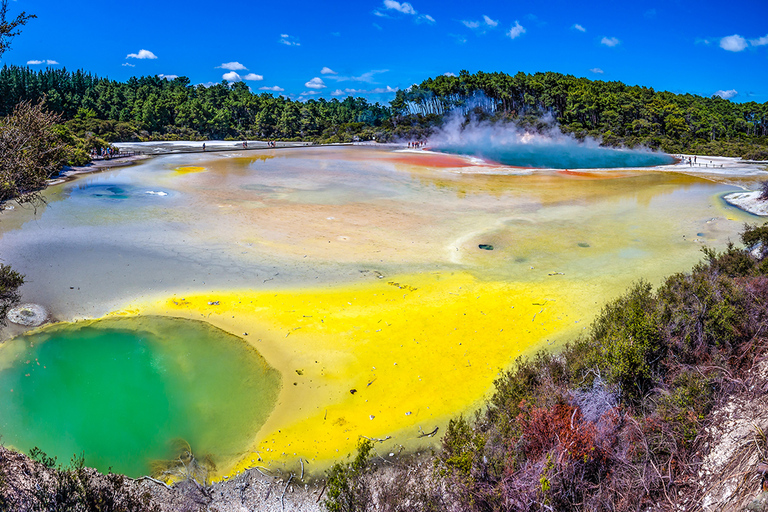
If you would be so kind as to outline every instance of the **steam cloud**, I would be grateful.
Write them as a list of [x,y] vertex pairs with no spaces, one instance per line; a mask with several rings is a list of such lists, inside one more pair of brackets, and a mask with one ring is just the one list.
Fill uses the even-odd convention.
[[674,161],[669,155],[646,150],[602,148],[597,140],[590,138],[581,141],[569,134],[563,134],[557,127],[554,119],[549,115],[542,118],[540,124],[543,128],[536,131],[525,129],[514,123],[493,123],[472,119],[467,125],[463,116],[458,113],[451,115],[440,131],[429,139],[429,146],[435,150],[478,157],[485,160],[511,166],[560,169],[639,167],[668,164]]

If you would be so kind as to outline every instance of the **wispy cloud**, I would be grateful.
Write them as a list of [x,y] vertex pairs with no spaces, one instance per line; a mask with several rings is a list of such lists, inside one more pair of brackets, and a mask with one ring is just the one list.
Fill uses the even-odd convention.
[[515,39],[520,36],[526,32],[525,28],[516,20],[514,25],[507,34],[511,39]]
[[327,87],[321,78],[317,77],[315,77],[310,80],[304,84],[306,88],[315,89],[320,89],[325,88]]
[[747,40],[743,37],[737,34],[732,35],[721,38],[720,43],[721,48],[727,51],[736,52],[740,52],[744,50],[748,45]]
[[284,91],[284,89],[278,86],[273,86],[269,87],[265,86],[264,87],[260,87],[259,90],[265,91],[282,92]]
[[457,44],[465,44],[467,41],[466,37],[462,35],[458,34],[447,34],[455,40]]
[[160,73],[159,77],[162,78],[169,80],[169,81],[178,78],[178,75],[172,74],[169,75],[161,74]]
[[499,22],[498,20],[494,20],[488,16],[487,15],[483,15],[483,19],[486,24],[487,25],[492,28],[494,28],[498,26]]
[[148,50],[142,49],[137,53],[131,53],[126,56],[126,58],[145,59],[157,59],[158,57],[152,52]]
[[451,72],[447,72],[443,73],[443,76],[452,77],[456,77],[457,75],[455,73]]
[[467,27],[480,33],[485,33],[487,30],[492,29],[498,26],[499,22],[498,20],[494,20],[487,15],[483,15],[483,20],[461,20],[461,23]]
[[135,67],[135,65],[127,62],[122,64],[123,67]]
[[582,25],[578,24],[575,24],[571,27],[574,29],[581,32],[586,32],[586,30]]
[[371,83],[375,83],[374,80],[375,75],[385,73],[389,71],[388,69],[381,69],[379,70],[372,70],[364,73],[358,76],[346,76],[332,75],[328,74],[325,78],[337,81],[349,81]]
[[618,38],[614,37],[603,37],[601,40],[601,44],[602,44],[609,47],[614,47],[620,44],[620,40]]
[[418,13],[417,12],[410,3],[406,2],[401,3],[395,0],[384,0],[383,2],[385,9],[390,10],[394,10],[406,14],[414,15]]
[[219,66],[217,66],[217,68],[230,70],[231,71],[247,70],[247,68],[242,64],[238,62],[229,62],[227,63],[223,63]]
[[331,75],[337,75],[337,73],[330,68],[328,67],[323,67],[320,72],[322,73],[320,74],[326,75],[330,74]]
[[750,39],[749,41],[752,46],[761,46],[768,45],[768,35],[755,39]]
[[714,93],[714,96],[718,96],[724,99],[730,99],[738,95],[738,92],[734,89],[730,89],[732,90],[719,90]]
[[49,65],[56,65],[60,64],[57,61],[53,60],[29,60],[28,62],[27,60],[27,65],[40,65],[44,64]]
[[279,42],[282,44],[289,46],[301,46],[300,42],[298,42],[296,38],[287,34],[280,34],[280,38]]
[[591,68],[589,71],[596,74],[604,74],[604,72],[601,68],[595,67],[597,68]]
[[243,75],[243,80],[252,81],[262,81],[264,77],[261,75],[254,73],[249,73],[244,76]]
[[347,88],[343,90],[339,89],[334,90],[331,94],[333,96],[351,95],[360,94],[377,94],[394,93],[399,89],[386,86],[386,87],[370,89],[371,90],[359,89]]
[[418,23],[425,23],[434,24],[436,21],[430,14],[423,14],[419,15],[417,10],[408,2],[400,2],[396,0],[383,0],[383,4],[382,8],[376,9],[373,12],[374,15],[379,17],[390,18],[389,14],[390,12],[403,14],[409,16],[413,16],[413,20]]

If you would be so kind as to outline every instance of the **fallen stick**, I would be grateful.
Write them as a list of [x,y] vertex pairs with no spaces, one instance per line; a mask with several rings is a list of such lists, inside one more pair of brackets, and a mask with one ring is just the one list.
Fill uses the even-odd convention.
[[288,480],[281,496],[281,506],[284,511],[284,496],[287,490],[287,489],[291,482],[294,476],[295,475],[291,474]]
[[428,433],[426,433],[422,432],[418,437],[419,438],[427,437],[431,437],[435,435],[438,431],[439,427],[434,427],[436,428],[432,431]]
[[152,477],[148,476],[143,476],[133,480],[136,481],[147,480],[163,486],[167,488],[168,490],[172,490],[171,486],[170,486],[166,483]]

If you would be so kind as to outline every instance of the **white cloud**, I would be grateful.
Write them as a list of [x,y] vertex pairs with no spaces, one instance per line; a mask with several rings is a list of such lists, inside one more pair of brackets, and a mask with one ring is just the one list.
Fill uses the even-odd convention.
[[281,34],[280,37],[281,38],[279,42],[282,44],[290,46],[300,46],[300,44],[296,39],[296,38],[287,34]]
[[436,21],[433,17],[427,14],[423,15],[421,15],[417,18],[417,22],[425,21],[431,24],[435,23]]
[[305,91],[299,94],[299,97],[311,95],[317,95],[321,93],[318,91],[312,90],[314,91]]
[[384,0],[383,4],[385,8],[389,10],[394,10],[406,14],[414,15],[418,13],[417,12],[410,3],[406,2],[401,3],[395,0]]
[[264,87],[260,87],[259,90],[265,91],[282,92],[284,91],[284,89],[278,86],[273,86],[269,87],[265,86]]
[[178,75],[171,74],[171,75],[160,74],[159,77],[162,78],[169,80],[169,81],[178,78]]
[[137,53],[132,53],[128,54],[126,58],[147,59],[157,59],[158,57],[152,52],[148,50],[142,49]]
[[333,96],[338,96],[346,94],[348,95],[363,94],[375,94],[394,93],[399,89],[387,86],[385,87],[376,88],[368,90],[362,89],[347,88],[342,91],[341,89],[337,89],[330,94]]
[[749,41],[752,46],[761,46],[768,45],[768,35],[755,39],[750,39]]
[[338,74],[330,68],[328,67],[323,67],[321,70],[321,74],[325,75],[329,74],[334,75]]
[[600,43],[609,47],[614,47],[620,44],[620,40],[618,38],[614,37],[603,37]]
[[122,64],[123,67],[135,67],[135,65],[127,62]]
[[492,27],[492,28],[498,26],[499,22],[498,20],[494,20],[489,17],[490,16],[484,15],[483,14],[483,18],[487,26]]
[[247,70],[247,68],[242,64],[238,62],[229,62],[227,63],[223,63],[219,66],[217,66],[217,68],[226,69],[232,71]]
[[520,23],[516,20],[514,25],[507,34],[511,39],[514,39],[520,36],[526,32],[525,28],[519,24]]
[[591,68],[589,71],[596,74],[604,74],[604,72],[601,68],[595,67],[597,68]]
[[733,52],[738,52],[742,51],[747,47],[747,43],[746,39],[741,36],[737,34],[732,35],[724,37],[720,40],[720,47],[725,50]]
[[222,79],[230,82],[234,82],[241,81],[242,77],[236,72],[235,71],[231,71],[222,75]]
[[326,87],[326,86],[322,79],[318,77],[314,77],[309,81],[304,84],[306,88],[315,89],[321,89]]
[[374,83],[374,77],[375,75],[388,72],[390,70],[384,69],[380,70],[372,70],[362,74],[358,76],[347,76],[329,75],[325,78],[337,81],[352,81],[359,82]]
[[29,60],[31,61],[27,61],[27,65],[39,65],[44,63],[43,61],[39,60]]
[[46,64],[49,65],[58,65],[59,63],[57,61],[53,60],[46,60]]
[[739,93],[734,89],[730,89],[732,90],[719,90],[713,94],[716,96],[718,96],[724,99],[730,99],[736,96]]
[[492,20],[488,15],[483,15],[483,21],[471,20],[461,20],[461,23],[465,25],[468,28],[475,30],[480,29],[478,32],[484,33],[486,29],[490,28],[494,28],[500,23],[496,20]]
[[586,30],[582,25],[578,24],[575,24],[571,27],[574,29],[581,32],[586,32]]
[[253,73],[249,73],[242,77],[244,80],[253,81],[261,81],[263,80],[263,76],[258,74]]
[[443,73],[443,76],[452,77],[456,77],[457,75],[455,73],[451,72],[447,72]]

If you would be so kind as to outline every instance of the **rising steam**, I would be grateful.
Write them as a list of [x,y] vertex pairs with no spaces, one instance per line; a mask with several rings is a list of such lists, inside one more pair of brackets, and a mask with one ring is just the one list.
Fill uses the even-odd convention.
[[591,138],[580,141],[571,135],[560,132],[551,116],[543,117],[536,130],[526,129],[514,123],[494,123],[472,119],[467,123],[462,115],[456,114],[450,116],[442,128],[428,140],[430,147],[438,151],[474,156],[489,161],[511,166],[560,169],[639,167],[668,164],[674,161],[669,155],[648,150],[617,149],[600,147],[599,142]]

